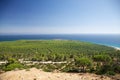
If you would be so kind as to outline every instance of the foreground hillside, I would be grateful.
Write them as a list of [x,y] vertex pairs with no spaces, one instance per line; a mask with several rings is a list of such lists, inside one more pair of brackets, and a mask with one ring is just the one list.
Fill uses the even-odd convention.
[[115,75],[116,73],[119,74],[120,72],[120,50],[117,50],[111,47],[109,47],[102,45],[94,44],[87,42],[76,41],[66,40],[21,40],[17,41],[12,41],[0,42],[0,71],[8,71],[16,69],[25,69],[35,67],[39,69],[41,69],[48,72],[53,72],[57,70],[57,71],[64,72],[72,72],[77,73],[82,72],[86,73],[86,72],[98,74]]
[[11,71],[7,72],[0,75],[0,80],[114,80],[116,79],[112,78],[105,76],[92,74],[86,73],[63,73],[49,72],[45,72],[35,68],[33,68],[29,70],[25,70]]

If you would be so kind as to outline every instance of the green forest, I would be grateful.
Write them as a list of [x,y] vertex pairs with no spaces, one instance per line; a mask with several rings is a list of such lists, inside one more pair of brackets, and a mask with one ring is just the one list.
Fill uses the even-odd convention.
[[[0,69],[6,71],[13,70],[17,68],[20,69],[28,69],[32,67],[36,67],[37,68],[42,69],[45,71],[56,71],[54,70],[65,72],[87,72],[99,74],[115,75],[116,73],[120,73],[120,50],[117,50],[111,47],[106,46],[102,45],[95,44],[88,42],[77,41],[71,40],[20,40],[16,41],[6,41],[0,42],[0,61],[7,61],[7,63],[5,64],[0,65]],[[44,61],[61,62],[65,61],[68,63],[63,63],[59,64],[55,63],[56,64],[42,64],[42,63],[31,65],[26,65],[25,63],[21,63],[20,64],[19,59],[23,59],[25,61],[39,61],[37,62]]]

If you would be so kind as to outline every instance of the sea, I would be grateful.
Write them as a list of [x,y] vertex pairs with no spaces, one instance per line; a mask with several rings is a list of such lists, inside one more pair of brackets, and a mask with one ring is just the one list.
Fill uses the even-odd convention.
[[120,48],[120,34],[42,34],[40,35],[0,35],[0,42],[3,41],[8,41],[23,40],[49,40],[56,39],[71,40],[75,40],[87,42],[91,42],[92,43],[104,45],[113,47]]

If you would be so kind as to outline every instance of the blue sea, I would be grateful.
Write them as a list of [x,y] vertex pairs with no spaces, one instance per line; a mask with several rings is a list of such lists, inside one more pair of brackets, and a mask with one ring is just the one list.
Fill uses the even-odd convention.
[[97,35],[89,34],[90,35],[86,34],[81,35],[83,34],[73,34],[75,35],[71,34],[67,35],[69,34],[57,34],[51,35],[53,34],[49,35],[0,35],[0,41],[7,41],[22,40],[44,40],[55,39],[59,39],[72,40],[76,40],[88,42],[99,44],[105,45],[108,46],[116,47],[120,48],[120,34],[114,35],[116,34],[103,35],[97,34],[99,35],[95,34]]

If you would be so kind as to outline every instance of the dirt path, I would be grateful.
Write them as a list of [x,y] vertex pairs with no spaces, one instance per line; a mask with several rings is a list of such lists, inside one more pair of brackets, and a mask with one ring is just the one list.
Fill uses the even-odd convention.
[[6,72],[0,75],[0,80],[114,80],[109,78],[110,77],[103,76],[99,76],[94,74],[86,73],[82,74],[84,73],[79,74],[81,73],[59,73],[49,72],[45,72],[41,70],[35,68],[31,68],[29,71],[25,70],[11,71]]

